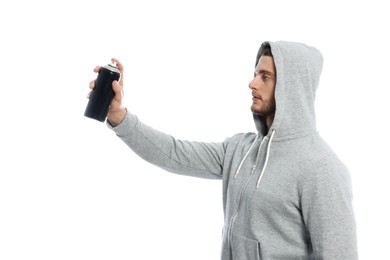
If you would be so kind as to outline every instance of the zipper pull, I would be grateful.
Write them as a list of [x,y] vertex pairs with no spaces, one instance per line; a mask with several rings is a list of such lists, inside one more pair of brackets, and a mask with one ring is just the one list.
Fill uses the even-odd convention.
[[251,174],[253,174],[256,168],[256,165],[253,165],[252,168]]

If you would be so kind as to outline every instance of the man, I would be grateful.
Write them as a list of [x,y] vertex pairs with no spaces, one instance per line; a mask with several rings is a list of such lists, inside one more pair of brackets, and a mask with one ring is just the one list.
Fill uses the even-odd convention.
[[[133,151],[146,160],[170,172],[192,176],[214,179],[221,179],[223,183],[223,205],[225,220],[221,259],[248,260],[303,259],[354,260],[358,259],[355,223],[352,202],[352,190],[348,170],[317,132],[314,107],[315,93],[319,82],[323,61],[321,53],[314,48],[300,43],[279,41],[281,42],[263,42],[257,55],[254,78],[249,85],[253,95],[252,111],[257,133],[237,134],[227,139],[222,143],[206,143],[178,140],[143,124],[136,116],[127,111],[122,102],[123,92],[123,80],[113,83],[113,88],[116,93],[108,115],[108,125]],[[114,59],[122,72],[124,67]],[[94,80],[89,86],[94,87]]]

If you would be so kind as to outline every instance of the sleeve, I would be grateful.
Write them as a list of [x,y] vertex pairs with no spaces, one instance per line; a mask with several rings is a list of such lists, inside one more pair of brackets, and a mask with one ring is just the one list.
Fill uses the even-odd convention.
[[224,143],[207,143],[177,140],[171,136],[154,129],[141,122],[138,117],[128,111],[126,117],[120,125],[113,127],[107,122],[107,126],[115,132],[117,136],[123,140],[135,153],[145,160],[161,168],[173,173],[209,179],[222,179],[222,165],[225,152]]
[[301,197],[302,208],[302,212],[305,223],[309,233],[314,259],[319,260],[358,260],[356,229],[352,198],[352,189],[350,177],[348,170],[343,164],[328,160],[328,162],[322,162],[304,181]]

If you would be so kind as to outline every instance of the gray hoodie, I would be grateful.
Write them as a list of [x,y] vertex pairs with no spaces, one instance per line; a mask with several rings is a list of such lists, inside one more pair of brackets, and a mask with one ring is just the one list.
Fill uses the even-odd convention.
[[[129,112],[121,124],[112,130],[138,155],[149,162],[173,173],[212,179],[221,179],[223,183],[223,206],[225,223],[223,232],[221,260],[272,260],[281,259],[286,260],[299,259],[358,260],[355,222],[352,201],[352,192],[350,176],[346,167],[317,132],[314,106],[315,96],[322,68],[323,59],[321,53],[314,48],[303,44],[291,42],[269,42],[274,60],[277,74],[275,94],[276,112],[272,126],[268,131],[264,119],[260,115],[253,114],[258,133],[240,133],[228,138],[223,143],[205,143],[180,140],[156,130],[144,124],[134,115]],[[256,64],[260,58],[257,54]],[[264,42],[259,51],[264,47]]]

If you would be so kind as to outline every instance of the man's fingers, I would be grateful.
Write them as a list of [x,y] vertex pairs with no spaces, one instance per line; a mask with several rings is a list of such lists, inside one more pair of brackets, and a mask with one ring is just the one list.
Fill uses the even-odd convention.
[[93,71],[97,73],[98,72],[100,71],[101,66],[96,66]]
[[89,88],[92,89],[94,89],[95,85],[95,80],[92,80],[89,84]]

